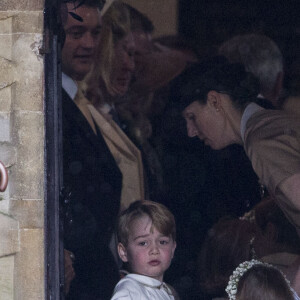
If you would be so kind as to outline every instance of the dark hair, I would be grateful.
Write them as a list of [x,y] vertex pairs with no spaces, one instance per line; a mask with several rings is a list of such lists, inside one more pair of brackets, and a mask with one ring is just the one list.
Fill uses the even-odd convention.
[[197,100],[201,103],[205,104],[207,100],[207,93],[212,90],[229,95],[235,107],[242,110],[250,102],[255,101],[259,92],[259,81],[250,73],[246,72],[243,65],[239,64],[232,64],[228,63],[225,57],[217,56],[209,59],[198,64],[187,70],[183,76],[186,78],[186,82],[181,88],[181,96],[180,100],[182,108]]
[[135,8],[127,4],[125,4],[125,5],[129,11],[130,16],[131,28],[132,31],[139,30],[140,30],[146,33],[150,33],[150,34],[154,31],[154,27],[152,21],[144,14],[139,11]]
[[200,286],[206,293],[213,297],[219,297],[225,295],[225,289],[230,276],[236,267],[242,262],[251,259],[251,240],[255,235],[255,226],[249,222],[244,220],[224,218],[218,221],[208,232],[199,257],[199,264]]
[[271,266],[260,264],[254,266],[246,272],[240,279],[237,288],[236,300],[258,300],[262,299],[275,300],[293,300],[294,298],[289,285],[283,275],[279,270]]

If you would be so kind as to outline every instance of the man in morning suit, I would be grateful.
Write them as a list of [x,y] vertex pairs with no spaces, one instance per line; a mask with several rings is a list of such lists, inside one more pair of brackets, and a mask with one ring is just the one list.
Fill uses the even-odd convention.
[[87,106],[88,102],[78,90],[77,81],[81,81],[90,70],[93,62],[96,47],[100,40],[101,19],[98,0],[73,1],[62,4],[61,11],[66,13],[63,21],[65,40],[62,51],[62,70],[63,146],[63,185],[70,195],[69,203],[64,205],[64,247],[73,253],[75,257],[73,266],[76,274],[70,286],[67,299],[84,300],[82,299],[97,300],[110,299],[114,286],[119,279],[117,267],[108,246],[113,230],[115,221],[119,211],[122,182],[122,176],[98,128],[93,119]]

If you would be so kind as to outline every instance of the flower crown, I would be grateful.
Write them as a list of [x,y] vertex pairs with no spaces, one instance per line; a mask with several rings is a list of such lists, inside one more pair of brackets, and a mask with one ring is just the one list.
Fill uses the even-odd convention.
[[[230,276],[228,284],[225,290],[229,296],[229,300],[236,300],[236,296],[238,284],[240,279],[245,273],[247,271],[256,265],[261,265],[272,266],[272,267],[277,269],[276,267],[270,264],[254,259],[251,259],[253,260],[243,262],[236,268],[231,276]],[[280,272],[283,276],[294,296],[294,299],[300,299],[292,288],[291,289],[290,283],[282,272],[279,270]]]
[[230,300],[235,300],[236,298],[237,289],[238,283],[240,279],[244,274],[247,270],[251,269],[254,265],[263,264],[265,264],[263,262],[253,259],[250,261],[246,261],[240,264],[239,265],[234,271],[232,275],[230,276],[228,284],[225,290],[226,291],[228,295]]

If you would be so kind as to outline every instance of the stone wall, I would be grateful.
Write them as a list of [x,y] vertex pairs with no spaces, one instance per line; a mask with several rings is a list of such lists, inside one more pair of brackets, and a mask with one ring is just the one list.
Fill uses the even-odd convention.
[[38,54],[43,32],[43,1],[33,0],[0,0],[0,159],[7,168],[9,175],[9,183],[5,192],[0,194],[0,300],[6,300],[15,299],[20,300],[24,299],[29,300],[44,299],[44,213],[44,123],[43,100],[43,61]]

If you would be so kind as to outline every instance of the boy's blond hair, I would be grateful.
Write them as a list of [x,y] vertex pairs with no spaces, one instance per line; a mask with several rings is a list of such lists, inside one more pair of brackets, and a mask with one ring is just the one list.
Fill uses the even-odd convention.
[[134,202],[123,212],[121,214],[119,218],[117,234],[118,234],[118,241],[127,247],[130,227],[132,222],[143,216],[147,216],[151,219],[152,223],[151,232],[155,226],[157,231],[167,236],[171,236],[174,241],[176,240],[176,229],[175,220],[173,214],[163,205],[159,203],[148,200],[139,200]]

